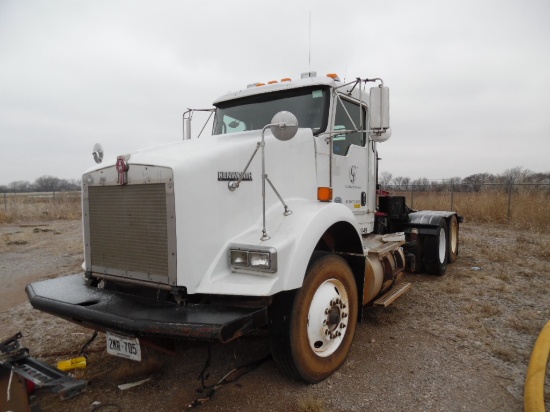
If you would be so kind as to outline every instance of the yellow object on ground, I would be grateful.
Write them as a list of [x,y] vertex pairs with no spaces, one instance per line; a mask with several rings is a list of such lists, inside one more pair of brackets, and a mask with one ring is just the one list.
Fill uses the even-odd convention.
[[544,388],[546,373],[546,368],[550,351],[550,321],[548,321],[541,331],[533,349],[526,376],[524,391],[524,412],[545,412]]
[[57,367],[60,370],[65,371],[75,369],[82,369],[86,368],[86,358],[84,357],[77,357],[79,358],[75,358],[58,362]]

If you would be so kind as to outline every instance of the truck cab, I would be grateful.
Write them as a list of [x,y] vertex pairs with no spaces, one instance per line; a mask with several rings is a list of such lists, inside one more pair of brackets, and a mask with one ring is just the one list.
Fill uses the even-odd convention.
[[[249,85],[246,89],[226,94],[213,102],[215,116],[211,135],[126,154],[86,170],[82,180],[84,255],[84,273],[33,283],[26,290],[33,307],[107,334],[108,339],[135,339],[133,345],[146,344],[158,338],[181,338],[229,341],[260,327],[268,330],[272,354],[279,368],[290,376],[312,383],[329,377],[345,360],[364,306],[373,305],[387,306],[411,286],[402,280],[403,272],[423,270],[440,275],[458,254],[458,225],[461,218],[454,212],[411,211],[402,199],[377,190],[377,144],[389,139],[389,91],[380,78],[343,82],[335,75],[319,76],[311,72],[303,74],[300,79]],[[367,91],[364,86],[371,82],[378,84]]]

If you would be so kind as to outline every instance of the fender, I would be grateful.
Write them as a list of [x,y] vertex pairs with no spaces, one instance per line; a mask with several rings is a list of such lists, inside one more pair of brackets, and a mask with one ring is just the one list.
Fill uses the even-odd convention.
[[310,259],[317,244],[325,232],[336,223],[345,222],[355,229],[355,238],[351,242],[354,246],[354,250],[344,251],[347,252],[362,253],[362,243],[360,231],[356,219],[350,209],[339,203],[328,203],[314,202],[313,208],[311,204],[303,212],[299,212],[299,218],[291,227],[289,222],[289,228],[293,233],[295,240],[294,248],[284,262],[283,271],[281,274],[284,280],[282,290],[291,290],[301,287],[303,282]]
[[[266,214],[267,232],[271,238],[266,241],[260,241],[261,233],[261,222],[241,235],[231,239],[220,252],[197,289],[197,293],[222,294],[229,294],[245,296],[271,296],[281,291],[296,289],[302,286],[303,281],[309,261],[315,247],[328,228],[337,223],[344,222],[350,225],[355,233],[355,238],[352,242],[354,246],[353,252],[357,253],[362,251],[362,243],[359,228],[350,209],[339,203],[324,203],[301,199],[288,199],[288,203],[293,213],[289,216],[282,216],[280,204],[268,209]],[[272,274],[245,272],[231,269],[227,258],[231,244],[248,245],[252,248],[257,247],[270,247],[276,249],[278,266],[277,271]]]
[[413,228],[417,229],[419,234],[430,235],[436,235],[438,226],[442,220],[446,220],[455,214],[461,223],[462,219],[457,213],[448,211],[434,211],[424,210],[415,212],[409,214],[407,223],[405,225],[404,232],[409,234]]

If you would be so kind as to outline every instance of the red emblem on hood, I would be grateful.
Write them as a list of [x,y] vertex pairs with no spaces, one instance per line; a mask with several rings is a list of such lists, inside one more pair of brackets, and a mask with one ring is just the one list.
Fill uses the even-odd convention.
[[122,185],[124,185],[128,183],[127,174],[129,167],[124,157],[125,156],[118,156],[117,159],[115,167],[118,173],[118,183]]

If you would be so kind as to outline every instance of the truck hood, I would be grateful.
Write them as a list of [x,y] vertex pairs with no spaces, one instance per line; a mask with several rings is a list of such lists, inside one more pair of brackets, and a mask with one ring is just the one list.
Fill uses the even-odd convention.
[[[261,243],[262,224],[262,155],[259,149],[248,167],[247,179],[242,181],[237,189],[231,191],[227,185],[242,173],[261,140],[261,130],[184,141],[139,151],[125,156],[130,169],[133,165],[166,167],[172,169],[174,190],[177,256],[177,285],[186,287],[189,293],[206,293],[199,286],[204,279],[225,275],[231,271],[228,262],[228,247],[234,240],[249,232],[257,233],[257,243],[263,246],[273,246],[282,240],[276,237],[276,228],[282,215],[284,208],[272,189],[266,183],[266,224],[268,231],[273,232],[272,239]],[[284,142],[275,139],[268,130],[265,134],[265,170],[272,183],[286,202],[316,201],[315,140],[310,129],[300,129],[292,140]],[[115,167],[112,163],[91,169],[86,172]]]

